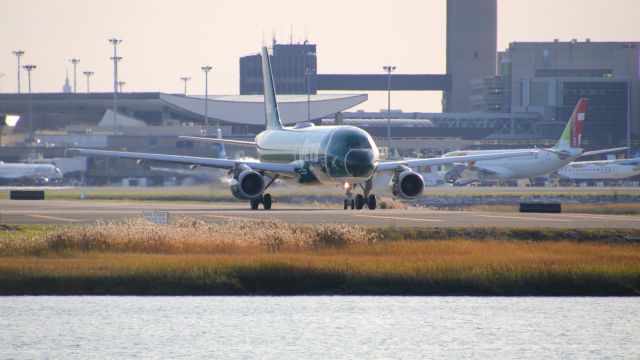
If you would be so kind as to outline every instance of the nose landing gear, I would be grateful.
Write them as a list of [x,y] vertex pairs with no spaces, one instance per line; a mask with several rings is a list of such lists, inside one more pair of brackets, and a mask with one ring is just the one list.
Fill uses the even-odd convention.
[[354,199],[352,192],[355,188],[355,185],[346,183],[345,188],[344,210],[346,210],[350,207],[353,211],[355,209],[359,210],[363,209],[365,204],[371,210],[375,210],[377,205],[377,201],[376,196],[370,193],[372,189],[372,180],[370,179],[362,184],[358,184],[362,189],[364,194],[357,194]]

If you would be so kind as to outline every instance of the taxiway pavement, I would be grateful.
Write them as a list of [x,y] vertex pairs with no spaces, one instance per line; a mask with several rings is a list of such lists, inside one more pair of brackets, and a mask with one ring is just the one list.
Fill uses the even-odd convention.
[[91,223],[97,220],[110,221],[132,217],[141,217],[144,210],[168,211],[171,219],[177,216],[200,217],[209,222],[217,223],[234,219],[253,220],[264,218],[274,218],[290,223],[310,224],[337,223],[375,227],[399,226],[408,227],[541,227],[564,228],[640,228],[640,217],[631,216],[563,213],[555,214],[500,212],[443,211],[431,210],[360,210],[320,209],[297,204],[274,204],[274,209],[269,211],[260,210],[250,211],[245,203],[206,203],[201,204],[166,202],[116,202],[81,200],[47,200],[43,201],[15,200],[0,200],[0,223],[17,224],[74,224]]

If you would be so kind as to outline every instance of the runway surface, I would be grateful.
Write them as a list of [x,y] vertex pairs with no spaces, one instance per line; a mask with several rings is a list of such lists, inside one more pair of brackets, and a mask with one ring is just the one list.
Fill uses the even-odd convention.
[[429,210],[367,210],[317,209],[296,204],[274,204],[274,209],[269,211],[259,210],[251,212],[246,204],[231,203],[190,204],[166,202],[116,202],[65,200],[28,201],[0,200],[0,223],[17,224],[73,224],[92,223],[99,219],[108,221],[131,217],[140,217],[145,210],[169,211],[170,218],[178,216],[186,216],[201,217],[207,221],[217,223],[233,219],[254,220],[264,218],[275,218],[290,223],[312,224],[337,223],[370,227],[385,226],[424,227],[542,227],[565,228],[640,228],[640,217],[611,215],[571,214],[548,214],[504,212],[433,211]]

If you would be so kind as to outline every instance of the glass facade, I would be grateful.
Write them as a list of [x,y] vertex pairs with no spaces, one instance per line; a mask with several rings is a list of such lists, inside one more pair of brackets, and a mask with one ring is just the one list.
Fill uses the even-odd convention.
[[583,137],[591,147],[595,145],[616,146],[623,146],[621,139],[626,139],[627,99],[627,81],[598,81],[594,82],[584,81],[565,81],[558,83],[558,105],[556,109],[556,121],[564,124],[570,117],[579,98],[588,98],[588,104]]
[[612,77],[613,71],[612,69],[535,69],[535,77],[599,77]]
[[[308,90],[310,94],[316,94],[316,81],[317,67],[316,44],[302,43],[304,44],[274,44],[271,62],[275,85],[277,94],[306,94]],[[240,95],[252,95],[263,94],[263,84],[261,64],[261,55],[257,54],[240,58]],[[309,69],[310,74],[306,76],[306,69]]]

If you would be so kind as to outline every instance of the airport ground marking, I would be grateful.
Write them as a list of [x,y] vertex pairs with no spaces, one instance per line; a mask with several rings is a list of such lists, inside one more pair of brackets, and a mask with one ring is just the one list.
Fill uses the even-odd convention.
[[576,217],[582,219],[601,219],[621,221],[640,221],[640,217],[635,217],[627,215],[612,215],[600,214],[594,215],[588,214],[566,213],[565,212],[565,216]]
[[403,217],[381,216],[371,215],[357,214],[353,214],[353,216],[358,217],[376,218],[379,219],[400,220],[410,221],[429,222],[443,222],[443,220],[435,219],[413,218]]
[[206,214],[204,216],[212,218],[219,218],[224,219],[239,220],[254,221],[258,221],[262,220],[261,218],[255,219],[257,218],[252,218],[233,216],[213,215]]
[[82,220],[76,219],[65,218],[59,217],[42,215],[38,215],[28,214],[28,216],[36,218],[40,218],[44,219],[55,220],[71,222],[78,222]]
[[489,218],[497,218],[510,219],[525,220],[546,221],[567,222],[571,222],[575,220],[565,219],[543,218],[528,217],[514,216],[494,215],[474,214],[473,214],[473,216]]

